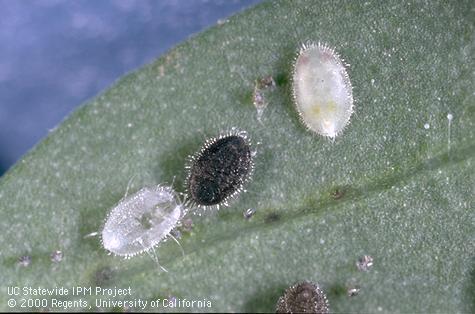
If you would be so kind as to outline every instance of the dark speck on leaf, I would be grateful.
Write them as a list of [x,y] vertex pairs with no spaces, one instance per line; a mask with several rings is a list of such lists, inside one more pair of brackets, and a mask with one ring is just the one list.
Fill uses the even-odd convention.
[[266,216],[265,221],[267,223],[271,223],[279,221],[281,217],[280,216],[280,215],[274,212],[273,212],[271,213],[270,213]]

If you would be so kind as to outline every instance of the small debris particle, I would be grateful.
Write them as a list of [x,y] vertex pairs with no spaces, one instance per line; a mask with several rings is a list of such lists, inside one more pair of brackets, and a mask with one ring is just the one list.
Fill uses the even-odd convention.
[[257,111],[257,118],[260,123],[261,121],[264,109],[267,107],[267,103],[262,93],[259,89],[254,89],[253,96],[253,103]]
[[275,88],[276,84],[272,76],[266,76],[266,77],[256,80],[253,93],[253,103],[257,111],[257,120],[261,123],[262,116],[264,111],[268,104],[265,97],[265,92],[268,90],[272,90]]
[[254,208],[249,208],[243,212],[243,215],[245,219],[249,219],[253,216],[256,211],[256,209]]
[[276,84],[272,76],[267,76],[259,80],[257,80],[256,85],[259,89],[263,89],[270,88],[272,89],[275,88]]
[[182,223],[181,227],[182,231],[187,232],[191,232],[193,228],[193,220],[191,218],[187,218],[183,220]]
[[349,297],[353,297],[358,295],[360,291],[361,290],[359,286],[350,286],[352,287],[348,287],[347,292],[347,293]]
[[19,265],[23,267],[27,267],[31,264],[31,260],[32,260],[30,256],[27,255],[19,257],[18,262]]
[[61,262],[63,258],[63,254],[62,251],[58,250],[57,250],[52,253],[51,252],[50,258],[53,263],[57,263]]
[[431,126],[427,123],[425,123],[424,126],[425,129],[429,129],[430,127]]
[[359,259],[358,260],[356,263],[358,270],[363,271],[368,271],[373,265],[373,259],[372,257],[368,255],[365,255]]
[[344,195],[344,190],[340,188],[336,188],[335,190],[331,192],[331,195],[334,200],[338,200],[342,198]]
[[267,101],[266,103],[262,92],[258,89],[254,89],[253,96],[253,103],[257,110],[261,109],[263,110],[266,106],[267,108]]

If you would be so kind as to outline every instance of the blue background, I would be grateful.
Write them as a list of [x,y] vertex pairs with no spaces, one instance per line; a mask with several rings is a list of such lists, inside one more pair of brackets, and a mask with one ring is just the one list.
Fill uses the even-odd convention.
[[253,4],[261,0],[198,1],[194,0],[139,1],[119,0],[114,1],[84,0],[76,1],[54,0],[29,1],[0,0],[0,175],[64,119],[74,108],[112,84],[117,78],[138,67],[151,61],[191,35]]

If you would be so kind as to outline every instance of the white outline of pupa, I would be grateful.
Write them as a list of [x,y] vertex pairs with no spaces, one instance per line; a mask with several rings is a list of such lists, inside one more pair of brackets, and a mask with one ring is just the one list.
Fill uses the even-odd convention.
[[[291,79],[292,97],[296,111],[298,111],[299,119],[306,129],[312,132],[328,138],[334,139],[341,134],[350,123],[351,117],[354,112],[354,102],[352,89],[353,89],[348,73],[347,68],[349,65],[334,49],[324,43],[318,42],[307,41],[301,44],[294,58],[292,65],[292,74]],[[348,114],[342,127],[341,127],[332,134],[326,134],[310,126],[304,115],[299,107],[300,106],[297,99],[296,85],[295,78],[298,59],[303,53],[311,49],[316,49],[328,53],[337,66],[341,66],[340,75],[341,73],[347,94],[346,96],[349,103],[349,106],[347,110]]]
[[[125,196],[114,206],[110,209],[101,227],[99,232],[95,232],[87,235],[84,237],[89,237],[94,236],[100,233],[100,241],[103,248],[111,255],[119,256],[128,259],[145,252],[152,258],[161,269],[167,272],[167,270],[160,265],[155,251],[155,247],[164,242],[169,238],[173,239],[180,247],[184,256],[183,250],[178,240],[170,232],[179,225],[182,219],[187,214],[187,209],[179,198],[178,193],[174,191],[171,187],[163,185],[158,185],[151,187],[144,187],[132,194],[128,196],[128,188]],[[169,223],[166,227],[165,226],[158,237],[149,242],[145,247],[143,243],[143,237],[145,233],[133,240],[128,239],[126,242],[130,244],[135,242],[140,244],[142,247],[141,249],[128,252],[121,252],[108,248],[104,244],[104,232],[112,216],[116,216],[124,219],[118,223],[123,223],[123,222],[131,224],[126,220],[134,219],[138,221],[139,217],[133,213],[123,212],[127,209],[123,206],[135,200],[133,199],[142,196],[142,201],[145,193],[153,193],[155,192],[159,193],[166,192],[173,201],[172,206],[175,206],[169,214],[169,217],[164,219],[166,223],[167,218]],[[116,226],[114,227],[117,229],[122,229]],[[175,215],[170,215],[170,213],[175,213]],[[125,226],[125,228],[129,228],[131,227]],[[121,237],[125,237],[122,233]]]
[[[221,132],[217,137],[208,138],[197,152],[188,156],[185,168],[187,175],[184,183],[185,193],[185,207],[190,208],[197,208],[205,210],[210,210],[214,209],[219,210],[220,206],[228,207],[230,203],[236,199],[241,192],[246,192],[244,186],[248,184],[254,173],[254,159],[256,152],[253,148],[252,142],[248,132],[235,127],[232,127],[231,129],[225,132]],[[251,153],[249,172],[244,177],[241,183],[234,192],[219,203],[214,205],[201,205],[197,203],[189,196],[190,194],[188,189],[189,181],[191,173],[191,169],[195,161],[201,157],[202,155],[208,148],[219,140],[231,136],[238,136],[244,139],[247,145],[249,146]]]

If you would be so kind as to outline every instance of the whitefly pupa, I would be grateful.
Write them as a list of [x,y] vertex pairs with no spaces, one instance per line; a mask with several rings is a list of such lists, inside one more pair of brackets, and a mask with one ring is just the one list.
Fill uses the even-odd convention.
[[331,48],[324,44],[318,43],[308,43],[302,45],[295,60],[294,65],[292,79],[293,96],[296,108],[303,123],[309,130],[326,137],[334,138],[339,135],[348,123],[353,112],[353,102],[352,87],[344,62],[336,52]]
[[286,289],[284,295],[280,297],[276,305],[276,313],[310,313],[329,314],[329,304],[326,296],[323,290],[316,283],[305,281],[304,282],[298,283]]
[[243,186],[251,177],[253,170],[253,159],[254,153],[251,148],[251,143],[247,132],[234,128],[230,131],[222,134],[215,138],[208,139],[199,151],[190,157],[187,165],[188,173],[185,185],[188,205],[203,208],[217,208],[221,205],[227,206],[230,199],[237,197],[238,194],[243,191]]
[[153,187],[144,187],[134,194],[124,197],[116,206],[112,208],[106,219],[101,235],[101,240],[104,248],[111,253],[128,258],[149,250],[164,240],[169,236],[172,229],[176,227],[179,222],[186,212],[176,193],[171,187],[161,185]]

